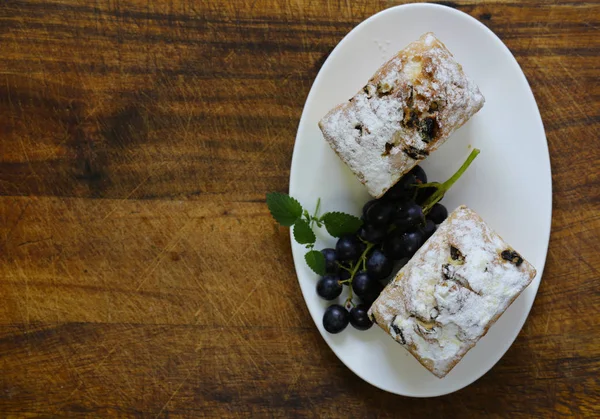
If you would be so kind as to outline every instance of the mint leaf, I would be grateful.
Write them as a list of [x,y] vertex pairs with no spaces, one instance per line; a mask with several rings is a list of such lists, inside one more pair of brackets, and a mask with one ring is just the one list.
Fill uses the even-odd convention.
[[300,244],[314,244],[316,240],[316,237],[309,224],[303,219],[299,219],[294,223],[293,233],[295,240]]
[[268,193],[266,196],[266,202],[270,212],[273,217],[280,225],[290,227],[302,216],[302,207],[298,201],[286,194],[274,192],[276,193]]
[[316,274],[321,275],[325,275],[325,259],[323,255],[320,251],[316,250],[311,250],[305,254],[305,260],[307,264]]
[[340,212],[329,212],[324,214],[321,218],[329,234],[334,237],[338,238],[346,234],[353,234],[362,226],[362,222],[359,218],[352,215]]

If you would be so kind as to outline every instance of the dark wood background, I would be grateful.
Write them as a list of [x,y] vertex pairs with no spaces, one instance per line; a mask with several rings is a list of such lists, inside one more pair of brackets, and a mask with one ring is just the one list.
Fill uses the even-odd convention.
[[481,20],[509,46],[529,79],[542,114],[551,154],[554,194],[552,233],[547,264],[537,299],[522,333],[501,361],[478,382],[454,394],[430,400],[407,399],[380,391],[355,376],[331,352],[315,328],[302,299],[293,268],[287,230],[276,227],[263,203],[266,191],[287,191],[290,162],[297,124],[312,81],[333,47],[359,22],[396,1],[249,1],[1,0],[0,9],[0,417],[131,417],[481,417],[600,417],[600,182],[599,99],[600,5],[594,1],[475,1],[443,2]]

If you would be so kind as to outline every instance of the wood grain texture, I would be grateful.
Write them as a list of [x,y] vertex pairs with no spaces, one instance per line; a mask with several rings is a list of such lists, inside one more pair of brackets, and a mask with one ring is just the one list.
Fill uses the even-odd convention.
[[539,293],[528,320],[514,345],[494,368],[474,384],[454,394],[425,401],[389,395],[360,380],[338,361],[314,328],[295,278],[287,230],[275,226],[263,202],[266,191],[287,191],[291,153],[302,106],[316,74],[330,51],[354,25],[396,1],[255,1],[39,0],[3,0],[0,4],[0,326],[0,417],[432,417],[600,417],[600,256],[600,82],[600,6],[594,1],[470,1],[444,2],[476,17],[498,34],[515,55],[530,82],[541,111],[550,148],[554,190],[552,232],[547,263]]

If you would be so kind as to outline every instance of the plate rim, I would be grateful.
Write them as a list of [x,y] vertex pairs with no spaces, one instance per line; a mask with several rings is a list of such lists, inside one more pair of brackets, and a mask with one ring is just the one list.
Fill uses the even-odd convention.
[[301,129],[305,123],[307,111],[307,105],[315,93],[313,88],[323,75],[323,70],[331,60],[339,54],[342,46],[346,44],[353,33],[359,30],[369,22],[387,14],[394,13],[401,9],[404,10],[422,8],[431,10],[448,12],[461,19],[465,19],[479,26],[479,29],[485,31],[501,49],[507,62],[514,68],[516,68],[518,76],[526,87],[525,92],[532,98],[537,114],[537,128],[542,134],[544,141],[544,150],[546,154],[548,163],[547,167],[549,183],[549,207],[547,223],[547,234],[544,260],[535,278],[526,289],[532,289],[534,293],[532,302],[527,308],[517,332],[506,349],[490,367],[473,375],[473,379],[460,387],[446,391],[441,391],[434,394],[402,393],[378,384],[362,376],[339,355],[337,351],[325,338],[317,323],[317,319],[313,316],[302,291],[299,273],[299,264],[304,262],[303,258],[296,258],[294,254],[294,236],[290,234],[291,251],[298,284],[308,311],[321,337],[336,356],[346,367],[362,380],[377,388],[390,393],[406,397],[423,398],[438,397],[456,392],[469,386],[486,374],[504,357],[519,335],[528,318],[535,302],[545,269],[550,241],[553,207],[553,191],[551,161],[548,143],[539,107],[525,73],[510,50],[494,32],[481,22],[472,16],[455,8],[435,3],[410,3],[386,8],[368,17],[352,28],[336,45],[321,66],[311,85],[309,92],[305,100],[295,137],[290,169],[288,190],[291,196],[295,188],[296,171],[298,171],[298,155],[297,151]]

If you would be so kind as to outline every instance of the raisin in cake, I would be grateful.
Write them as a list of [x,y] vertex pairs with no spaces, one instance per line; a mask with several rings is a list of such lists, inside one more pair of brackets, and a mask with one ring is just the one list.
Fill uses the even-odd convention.
[[477,342],[535,277],[536,270],[484,223],[476,213],[463,205],[452,213],[436,232],[401,270],[373,304],[369,312],[371,319],[401,344],[424,366],[439,378],[444,377]]
[[379,198],[407,172],[437,148],[484,105],[484,98],[475,83],[466,76],[461,67],[442,43],[431,33],[426,33],[418,40],[409,45],[381,67],[361,91],[348,101],[331,110],[319,123],[324,136],[330,145],[367,188],[368,193]]

